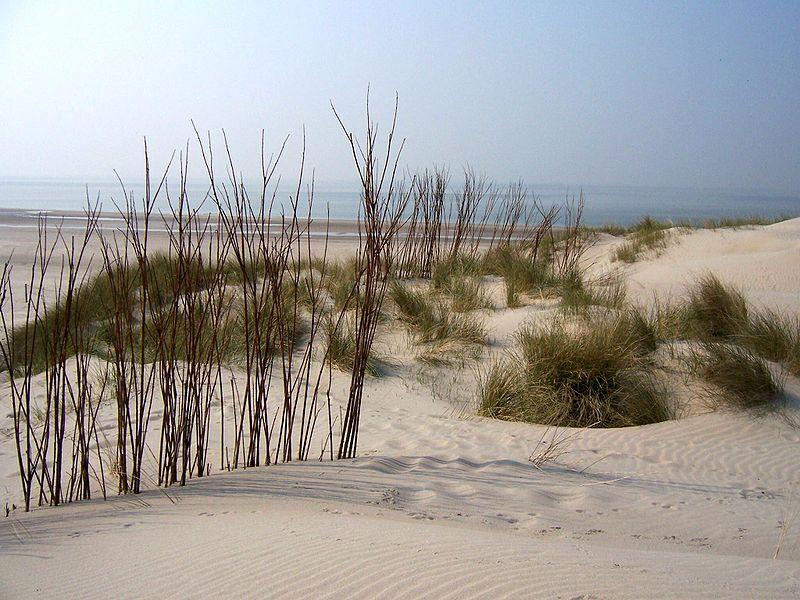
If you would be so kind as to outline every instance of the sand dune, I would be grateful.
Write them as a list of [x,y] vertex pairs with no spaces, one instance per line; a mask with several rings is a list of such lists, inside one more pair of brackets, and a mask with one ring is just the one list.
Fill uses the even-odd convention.
[[[0,597],[378,597],[542,597],[546,598],[737,597],[800,597],[800,517],[792,521],[800,506],[800,380],[787,378],[785,409],[764,416],[716,411],[643,427],[579,431],[562,457],[538,470],[527,460],[541,442],[545,427],[472,417],[473,368],[431,370],[411,363],[400,339],[389,350],[400,366],[394,376],[371,380],[366,388],[358,458],[346,461],[294,463],[221,474],[214,456],[211,476],[179,487],[25,513],[18,511],[0,520]],[[682,293],[694,274],[710,271],[739,286],[755,302],[800,316],[800,218],[768,227],[676,233],[664,252],[620,269],[633,295],[642,301]],[[510,335],[525,320],[550,318],[554,308],[545,303],[486,314],[496,353],[502,352]],[[0,438],[0,490],[3,502],[14,502],[18,485],[13,440],[4,433]],[[598,271],[620,268],[606,259],[619,240],[605,235],[588,257]],[[347,381],[336,379],[333,395],[341,395]]]
[[649,298],[654,291],[661,296],[681,294],[695,275],[705,272],[713,272],[726,281],[741,288],[750,300],[762,305],[789,311],[797,311],[800,286],[800,218],[762,227],[746,228],[737,230],[723,229],[693,231],[689,234],[676,233],[672,244],[660,256],[631,267],[627,277],[630,291],[642,298]]

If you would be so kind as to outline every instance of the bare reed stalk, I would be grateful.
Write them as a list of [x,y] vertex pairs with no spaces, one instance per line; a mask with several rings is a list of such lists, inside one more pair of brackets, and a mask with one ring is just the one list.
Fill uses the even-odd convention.
[[117,207],[125,228],[111,237],[101,234],[102,250],[106,273],[112,293],[112,330],[111,357],[114,365],[113,376],[117,406],[117,460],[118,488],[120,493],[140,493],[142,478],[142,467],[147,447],[146,442],[158,369],[157,363],[148,361],[152,341],[147,323],[152,301],[151,294],[157,294],[157,286],[151,266],[149,251],[149,234],[154,209],[164,190],[170,165],[168,164],[156,188],[152,190],[148,150],[145,142],[145,192],[140,215],[133,194],[129,195],[121,181],[125,202]]
[[[84,300],[82,295],[87,279],[87,250],[96,228],[99,215],[99,205],[87,205],[86,222],[82,238],[71,236],[68,241],[62,233],[62,280],[66,274],[66,287],[59,286],[59,295],[56,299],[56,308],[59,312],[58,329],[52,335],[50,347],[55,351],[48,361],[52,366],[46,370],[48,392],[55,391],[53,398],[55,451],[53,464],[56,482],[52,503],[57,504],[65,500],[71,501],[76,498],[87,499],[91,498],[91,440],[97,438],[96,421],[99,401],[93,405],[94,389],[93,374],[91,370],[91,353],[94,349],[94,334],[87,326],[88,299]],[[74,421],[71,434],[72,448],[66,499],[61,482],[62,475],[66,468],[64,462],[64,438],[67,433],[66,413],[70,408]],[[67,359],[74,354],[74,371],[69,367]],[[97,447],[98,462],[103,462]]]
[[[494,209],[497,197],[493,186],[483,177],[478,176],[468,167],[464,173],[464,184],[454,203],[451,207],[448,227],[450,235],[448,258],[452,260],[461,255],[465,255],[474,258],[477,253],[481,237]],[[481,207],[483,207],[482,215],[479,220],[477,216]]]
[[261,462],[262,443],[265,449],[263,456],[266,464],[271,464],[270,444],[272,431],[269,415],[269,397],[273,366],[273,352],[279,343],[276,334],[278,328],[280,301],[276,303],[275,292],[282,290],[283,273],[290,243],[283,227],[272,241],[272,212],[275,196],[272,181],[286,142],[282,146],[277,156],[266,157],[262,131],[261,178],[257,199],[252,201],[243,182],[238,179],[229,147],[225,138],[229,179],[227,183],[218,181],[215,173],[210,135],[205,143],[196,131],[210,186],[209,194],[219,213],[221,225],[228,239],[236,278],[241,284],[239,314],[236,324],[242,330],[245,377],[243,393],[235,390],[234,403],[235,423],[232,467],[245,466],[258,466]]
[[[301,441],[307,434],[308,396],[312,367],[313,347],[321,322],[318,314],[320,286],[315,284],[313,271],[305,278],[302,273],[302,255],[304,241],[310,255],[310,231],[313,202],[313,183],[308,195],[308,209],[305,227],[298,220],[298,203],[302,188],[305,162],[305,143],[304,139],[298,183],[294,196],[290,198],[291,214],[288,219],[283,217],[282,236],[286,242],[281,247],[283,251],[276,256],[277,263],[273,280],[273,297],[277,314],[282,316],[276,322],[281,352],[281,368],[283,397],[282,414],[275,460],[291,461],[293,453],[293,437],[297,412],[300,405],[300,397],[304,398],[304,406],[301,415]],[[300,296],[303,292],[303,286],[308,286],[306,291],[309,296],[312,314],[310,331],[304,348],[299,357],[299,363],[295,362],[294,346],[302,325],[300,311],[301,305]],[[298,458],[302,457],[304,448],[300,448]],[[321,269],[325,272],[325,257]]]
[[38,359],[36,354],[38,338],[41,334],[42,308],[44,301],[44,284],[55,246],[47,241],[47,217],[40,216],[38,223],[38,236],[33,260],[24,289],[25,312],[21,324],[17,316],[17,310],[14,304],[11,257],[5,262],[0,283],[0,308],[8,307],[8,318],[5,310],[0,311],[4,340],[0,346],[4,367],[8,374],[18,463],[25,508],[29,512],[35,485],[38,485],[40,498],[46,485],[52,491],[52,478],[46,462],[44,443],[44,433],[36,427],[33,421],[35,408],[32,402],[34,368]]
[[430,278],[433,267],[442,258],[442,241],[445,230],[443,220],[445,216],[445,201],[450,174],[444,169],[434,169],[416,177],[411,188],[412,213],[404,234],[405,238],[398,262],[398,277],[417,277]]
[[[32,498],[37,497],[38,504],[57,504],[91,496],[90,474],[93,438],[98,455],[96,420],[98,405],[93,403],[93,387],[90,370],[91,334],[86,328],[85,313],[89,306],[81,298],[86,276],[86,251],[97,222],[99,208],[88,205],[83,236],[65,238],[60,224],[56,226],[53,236],[49,237],[47,219],[40,218],[35,258],[24,292],[25,321],[18,324],[13,299],[10,258],[5,264],[0,285],[3,309],[9,303],[8,318],[2,310],[3,341],[0,346],[4,367],[8,374],[19,468],[26,511],[30,509]],[[56,250],[61,250],[59,279],[53,291],[55,298],[47,299],[45,292],[46,276]],[[33,375],[43,369],[45,380],[44,407],[33,404]],[[74,370],[69,361],[74,355]]]
[[333,111],[348,141],[362,186],[362,205],[363,221],[359,220],[360,241],[357,260],[361,270],[357,283],[358,290],[355,311],[355,357],[337,457],[346,459],[356,454],[364,379],[381,308],[385,297],[395,250],[394,245],[410,195],[395,184],[397,167],[403,144],[395,152],[393,147],[397,113],[397,99],[384,155],[379,155],[377,145],[377,127],[372,123],[369,107],[369,95],[367,95],[366,110],[366,133],[363,149],[347,129],[333,106]]
[[186,194],[186,175],[189,161],[181,159],[180,191],[176,203],[168,198],[170,213],[161,216],[171,244],[167,262],[170,290],[166,297],[161,289],[153,290],[150,309],[154,347],[159,366],[159,382],[163,404],[158,479],[160,484],[168,485],[178,482],[181,486],[194,474],[200,478],[207,473],[208,433],[211,404],[218,393],[221,398],[223,357],[225,353],[224,326],[230,307],[225,301],[225,265],[230,237],[220,235],[218,227],[216,238],[212,238],[210,217],[199,215],[203,204],[192,207]]
[[[564,231],[559,237],[563,241],[562,246],[554,259],[554,270],[561,278],[578,270],[580,260],[587,249],[587,241],[583,231],[582,218],[585,201],[582,190],[578,201],[566,204],[565,212]],[[551,234],[551,239],[554,248],[556,240]]]
[[[284,321],[291,336],[288,340],[282,335],[284,349],[282,353],[283,357],[292,357],[293,349],[290,343],[298,334],[299,318],[298,314],[302,297],[307,298],[309,315],[308,333],[293,369],[283,368],[284,400],[284,410],[279,444],[282,448],[282,461],[292,461],[295,426],[299,410],[299,435],[297,439],[297,460],[307,460],[319,412],[319,398],[329,345],[315,366],[315,346],[320,338],[320,330],[326,319],[322,295],[322,285],[327,269],[327,238],[322,258],[316,264],[320,270],[317,275],[312,268],[305,275],[301,269],[300,253],[305,245],[305,251],[310,257],[311,247],[310,233],[311,213],[313,202],[313,184],[308,194],[307,228],[302,229],[291,247],[290,255],[292,267],[287,272],[291,294],[281,294],[281,300],[289,305],[282,308],[281,313],[291,315]],[[343,319],[350,302],[349,298],[339,310],[338,320]]]

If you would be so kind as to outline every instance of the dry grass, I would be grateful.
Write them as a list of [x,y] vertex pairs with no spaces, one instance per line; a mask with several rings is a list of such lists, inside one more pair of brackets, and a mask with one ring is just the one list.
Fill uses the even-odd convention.
[[715,408],[728,407],[740,409],[771,408],[779,404],[784,385],[773,374],[766,361],[749,350],[733,344],[717,343],[703,344],[702,349],[693,353],[690,362],[692,372],[706,383],[706,390],[711,403]]
[[671,223],[659,221],[647,216],[629,229],[626,242],[615,251],[614,260],[629,263],[637,262],[645,252],[663,249],[667,243],[667,237],[665,231],[673,226]]
[[[327,359],[339,370],[345,372],[351,372],[355,364],[356,354],[357,349],[355,324],[352,315],[347,315],[339,323],[331,317],[326,318],[324,328],[325,337],[327,341]],[[372,376],[380,376],[386,373],[389,367],[388,362],[373,350],[367,360],[366,373]]]
[[675,326],[680,337],[707,342],[727,342],[743,347],[757,356],[782,364],[793,374],[800,375],[800,319],[785,316],[770,310],[750,308],[741,291],[723,283],[713,274],[706,274],[699,279],[690,290],[687,300],[676,311]]
[[581,272],[577,270],[572,270],[559,281],[559,292],[561,296],[561,305],[565,312],[572,314],[585,314],[591,306],[598,306],[621,311],[625,306],[626,300],[626,290],[620,279],[612,279],[592,284],[586,282]]
[[572,427],[585,427],[597,424],[603,427],[620,427],[664,421],[674,416],[659,380],[650,355],[650,343],[640,336],[627,318],[600,321],[584,329],[572,330],[562,323],[555,323],[543,329],[523,328],[517,335],[517,348],[509,358],[494,364],[479,380],[479,395],[480,414],[496,418]]
[[413,290],[395,281],[390,287],[389,295],[397,309],[399,319],[405,323],[414,336],[417,343],[432,343],[455,342],[474,344],[486,344],[486,331],[481,321],[470,315],[455,312],[449,303],[440,299],[430,297],[423,290]]

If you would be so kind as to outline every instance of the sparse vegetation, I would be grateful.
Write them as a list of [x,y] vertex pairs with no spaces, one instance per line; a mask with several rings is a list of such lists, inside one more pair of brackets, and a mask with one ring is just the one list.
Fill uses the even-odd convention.
[[479,344],[486,344],[486,333],[482,322],[469,315],[455,312],[447,301],[428,298],[423,290],[413,290],[396,281],[390,288],[389,295],[397,309],[400,320],[406,324],[418,343],[440,343],[446,341]]
[[733,229],[745,227],[764,226],[781,222],[795,217],[787,215],[781,215],[776,217],[760,217],[756,216],[742,217],[727,217],[719,219],[705,219],[699,227],[706,229],[731,228]]
[[644,252],[665,248],[667,241],[666,230],[672,227],[671,223],[659,221],[647,216],[629,229],[626,242],[617,249],[614,255],[614,260],[630,263],[637,261]]
[[608,233],[615,236],[626,236],[626,241],[618,247],[613,256],[614,260],[627,263],[632,263],[640,260],[644,253],[651,251],[658,251],[666,247],[669,238],[666,230],[671,228],[682,229],[708,229],[735,228],[770,225],[793,217],[783,216],[774,218],[754,217],[711,219],[705,220],[701,223],[696,223],[686,220],[674,223],[670,221],[661,221],[647,216],[632,226],[626,227],[616,224],[606,224],[598,227],[588,228],[589,231]]
[[702,349],[693,353],[690,359],[692,372],[706,382],[706,389],[714,407],[725,406],[742,409],[775,407],[783,390],[782,382],[775,377],[765,360],[748,349],[733,344],[719,343],[707,343],[702,345]]
[[800,320],[786,317],[770,310],[750,308],[741,291],[723,283],[713,274],[705,274],[690,288],[687,300],[677,311],[678,332],[681,337],[709,343],[725,342],[739,346],[762,358],[782,364],[796,376],[800,371]]
[[635,232],[641,225],[644,220],[651,221],[655,224],[659,224],[668,228],[673,227],[685,229],[712,229],[749,227],[770,225],[791,219],[796,217],[789,215],[783,215],[775,217],[760,217],[756,216],[742,217],[728,217],[717,219],[705,219],[701,221],[693,221],[686,219],[675,221],[661,221],[648,216],[630,226],[624,226],[617,223],[605,223],[599,226],[586,226],[585,229],[590,232],[600,232],[619,237]]
[[613,278],[591,284],[586,282],[582,273],[576,269],[568,273],[560,280],[559,285],[562,306],[565,311],[574,314],[585,313],[591,306],[597,306],[617,310],[624,308],[626,297],[626,289],[620,280]]
[[[233,426],[221,418],[220,468],[233,469],[308,458],[318,417],[327,409],[328,436],[321,452],[333,459],[356,454],[364,376],[385,374],[389,362],[377,356],[373,348],[387,293],[401,322],[411,334],[419,361],[433,366],[478,359],[488,342],[486,327],[475,311],[494,308],[485,286],[490,277],[503,279],[508,307],[521,307],[529,295],[560,297],[563,311],[548,327],[524,327],[516,336],[514,350],[479,376],[480,413],[491,417],[573,427],[620,427],[658,422],[674,416],[657,365],[658,344],[682,338],[696,345],[690,369],[712,389],[717,402],[736,407],[768,406],[780,395],[781,385],[767,361],[779,362],[796,374],[800,371],[800,321],[749,307],[742,294],[710,274],[701,278],[682,303],[639,310],[630,307],[620,278],[587,279],[582,260],[592,232],[582,225],[583,197],[563,207],[564,227],[553,226],[562,211],[527,202],[522,182],[501,190],[467,168],[461,189],[448,193],[449,174],[440,170],[416,179],[407,191],[394,181],[398,163],[390,135],[386,152],[377,153],[374,125],[369,121],[362,146],[342,125],[363,187],[358,249],[354,257],[336,261],[327,257],[327,231],[323,256],[312,256],[310,230],[298,213],[299,184],[286,213],[273,216],[270,186],[277,165],[263,157],[262,188],[251,194],[235,177],[234,164],[225,165],[230,181],[218,182],[209,142],[197,137],[209,184],[208,201],[217,210],[213,218],[191,210],[185,184],[188,164],[181,158],[180,191],[159,220],[168,238],[168,252],[154,252],[147,242],[167,174],[152,187],[148,162],[146,194],[140,207],[126,194],[117,238],[97,227],[98,208],[89,207],[84,238],[69,237],[59,226],[49,240],[43,223],[23,301],[24,314],[14,313],[10,261],[0,277],[0,303],[4,307],[0,345],[2,369],[8,372],[13,423],[26,509],[34,502],[54,504],[90,497],[95,464],[110,466],[119,493],[138,493],[147,474],[143,463],[153,457],[155,482],[166,487],[209,474],[209,423],[212,405],[233,412]],[[645,252],[665,247],[670,224],[647,217],[628,230],[606,225],[601,230],[629,236],[616,253],[617,261],[634,262]],[[339,417],[338,451],[330,395],[334,368],[350,374],[350,386]],[[116,412],[116,438],[100,443],[96,422],[99,399],[108,396]],[[88,278],[84,253],[93,235],[99,240],[102,269]],[[46,274],[57,251],[63,258],[55,300],[47,298]],[[32,400],[35,374],[46,372],[43,404]],[[101,382],[90,377],[90,364],[99,355],[108,364]],[[160,420],[157,456],[154,449],[151,418]],[[753,224],[723,220],[713,226]],[[308,187],[308,206],[313,205],[313,186]],[[532,461],[540,465],[552,452]]]
[[[344,372],[350,372],[355,364],[357,348],[355,326],[351,315],[347,315],[339,321],[330,316],[326,318],[324,329],[327,342],[328,359],[335,367]],[[372,376],[378,376],[384,373],[387,367],[386,362],[373,351],[367,361],[366,372]]]
[[[390,165],[377,159],[373,125],[368,121],[366,143],[357,154],[352,135],[346,132],[364,186],[359,248],[354,260],[328,265],[326,241],[324,256],[311,260],[310,231],[298,213],[298,199],[303,188],[303,164],[288,211],[273,215],[272,191],[277,161],[262,155],[261,189],[246,190],[228,153],[227,182],[221,182],[213,165],[211,143],[197,135],[200,156],[208,177],[208,195],[193,208],[186,189],[188,162],[181,154],[178,194],[165,199],[168,167],[158,182],[152,181],[145,147],[145,195],[139,204],[126,192],[118,209],[122,227],[113,231],[97,227],[99,207],[88,206],[84,231],[75,235],[41,217],[38,240],[21,304],[15,302],[10,259],[5,263],[0,280],[0,359],[9,376],[8,394],[26,511],[35,502],[54,505],[90,497],[95,478],[106,496],[106,472],[114,477],[118,493],[139,493],[146,478],[159,485],[185,484],[188,478],[208,475],[210,407],[219,405],[221,442],[218,466],[230,469],[308,458],[316,424],[327,423],[330,459],[334,459],[334,421],[328,400],[328,419],[320,419],[322,394],[329,398],[333,364],[350,372],[351,382],[340,424],[338,458],[354,455],[357,445],[361,394],[365,374],[379,372],[372,348],[394,256],[394,245],[407,198],[384,174]],[[115,432],[98,431],[95,419],[103,395],[112,398],[116,415]],[[90,240],[99,240],[101,270],[87,277]],[[150,241],[156,223],[165,230],[168,252],[155,253]],[[90,370],[94,354],[104,357],[108,366],[100,383]],[[224,374],[233,363],[242,371],[239,381],[224,382]],[[42,401],[36,397],[34,375],[46,372]],[[160,419],[158,443],[152,443],[152,419]],[[214,217],[198,213],[203,201],[215,209]],[[310,219],[314,186],[309,186],[307,200]],[[225,409],[233,409],[233,424],[222,419]],[[169,209],[163,214],[155,210],[162,198]],[[323,338],[326,352],[314,351]],[[49,276],[56,274],[53,298]],[[342,324],[324,331],[324,324]]]
[[479,404],[481,414],[496,418],[562,426],[585,427],[597,424],[602,427],[620,427],[658,422],[671,418],[673,413],[650,356],[651,342],[642,338],[628,317],[604,320],[590,327],[574,330],[559,321],[543,329],[525,327],[517,335],[517,347],[510,357],[494,364],[479,380]]

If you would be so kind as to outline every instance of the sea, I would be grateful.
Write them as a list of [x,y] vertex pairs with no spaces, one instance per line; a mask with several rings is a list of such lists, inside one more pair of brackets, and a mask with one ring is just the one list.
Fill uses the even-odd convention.
[[[710,219],[758,217],[770,219],[800,216],[800,193],[784,194],[755,190],[730,190],[671,187],[564,185],[527,185],[529,200],[535,199],[544,207],[565,205],[576,201],[582,193],[585,203],[583,221],[586,225],[597,226],[608,224],[630,225],[647,215],[662,220],[701,222]],[[115,206],[124,201],[125,195],[119,180],[44,179],[0,178],[0,209],[14,209],[31,216],[43,211],[82,211],[88,201],[100,202],[104,211],[115,212]],[[317,183],[313,195],[312,216],[346,220],[358,218],[360,195],[356,185],[337,184],[328,186]],[[188,196],[193,205],[204,202],[203,212],[213,212],[213,203],[207,199],[208,185],[200,181],[187,184]],[[276,190],[274,215],[287,210],[295,190],[286,185]],[[127,194],[140,201],[144,191],[142,184],[126,184]],[[303,188],[297,209],[304,215],[307,209],[308,189]],[[167,198],[163,191],[156,205],[156,210],[168,210]],[[252,198],[258,196],[258,185],[246,185]],[[178,186],[169,187],[172,199]]]

